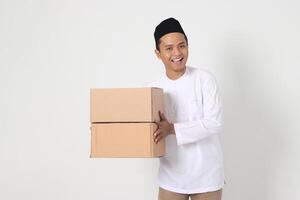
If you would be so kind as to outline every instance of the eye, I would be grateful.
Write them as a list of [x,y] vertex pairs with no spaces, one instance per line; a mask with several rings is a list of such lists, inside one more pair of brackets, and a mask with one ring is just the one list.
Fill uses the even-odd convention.
[[167,51],[171,51],[173,49],[171,47],[167,47],[166,49]]
[[186,46],[187,45],[183,44],[178,47],[182,48],[185,48]]

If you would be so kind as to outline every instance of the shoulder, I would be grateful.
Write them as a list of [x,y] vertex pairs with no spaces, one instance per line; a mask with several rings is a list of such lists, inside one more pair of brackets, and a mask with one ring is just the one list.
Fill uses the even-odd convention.
[[191,75],[196,79],[202,82],[213,81],[215,81],[215,77],[212,72],[211,72],[208,70],[204,68],[198,68],[192,67],[188,67],[189,70]]
[[215,77],[213,73],[206,69],[200,68],[194,68],[190,71],[192,71],[192,74],[194,74],[194,83],[197,91],[201,90],[200,91],[201,93],[206,95],[217,94],[219,93],[219,87]]

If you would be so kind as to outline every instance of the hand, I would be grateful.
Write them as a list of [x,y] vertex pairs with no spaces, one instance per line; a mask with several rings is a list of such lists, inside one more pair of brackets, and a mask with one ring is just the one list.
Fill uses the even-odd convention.
[[158,122],[154,122],[157,124],[158,128],[154,133],[154,142],[157,143],[162,139],[166,137],[167,135],[171,134],[175,134],[174,125],[171,123],[169,123],[164,114],[159,111],[160,121]]

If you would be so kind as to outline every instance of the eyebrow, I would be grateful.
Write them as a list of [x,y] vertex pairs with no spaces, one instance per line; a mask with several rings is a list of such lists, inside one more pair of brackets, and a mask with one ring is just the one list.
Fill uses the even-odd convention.
[[[163,46],[167,47],[171,47],[175,45],[173,44],[167,44]],[[178,45],[185,44],[185,42],[183,41],[179,43],[178,44]]]

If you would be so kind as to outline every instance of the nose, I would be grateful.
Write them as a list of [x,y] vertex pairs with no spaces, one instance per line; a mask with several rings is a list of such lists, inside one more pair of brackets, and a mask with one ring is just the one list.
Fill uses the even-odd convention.
[[174,56],[179,55],[181,54],[181,53],[180,49],[178,47],[174,47],[173,49],[173,53],[172,51],[173,55],[176,55]]

